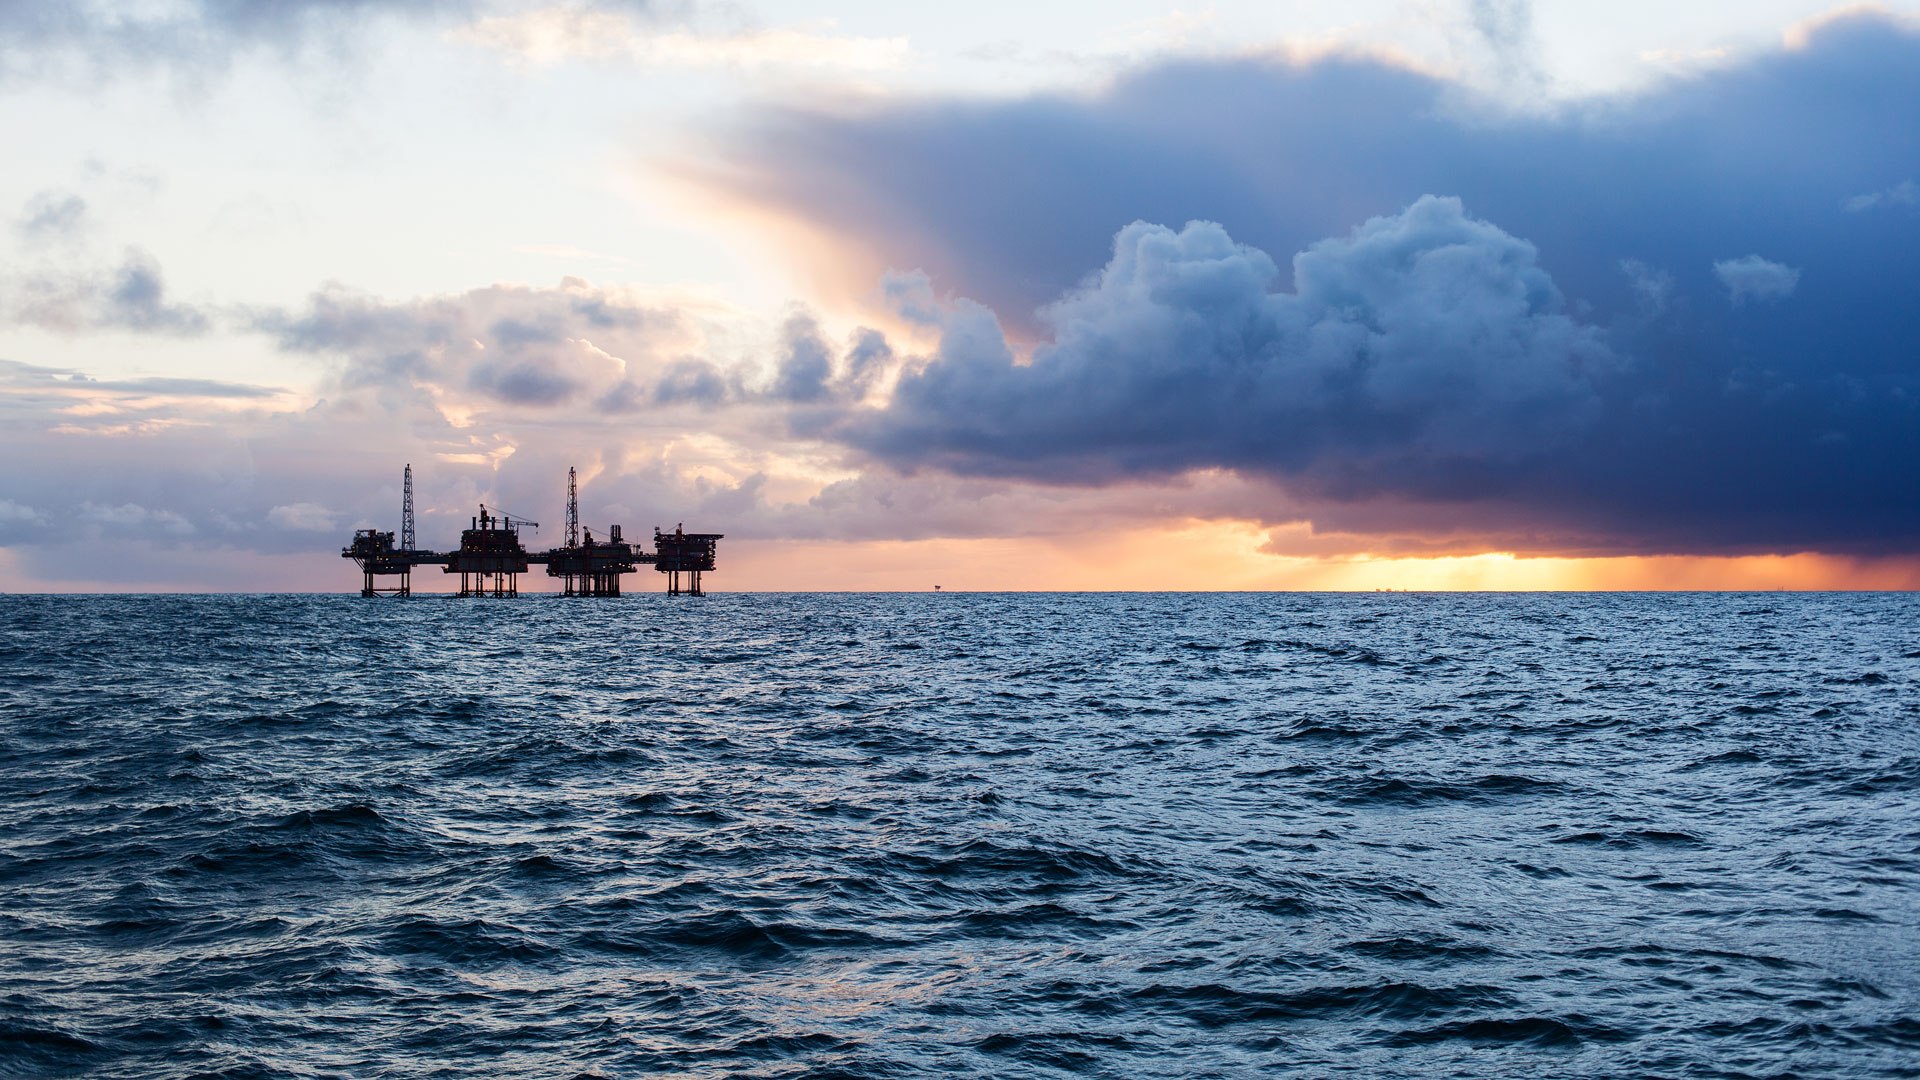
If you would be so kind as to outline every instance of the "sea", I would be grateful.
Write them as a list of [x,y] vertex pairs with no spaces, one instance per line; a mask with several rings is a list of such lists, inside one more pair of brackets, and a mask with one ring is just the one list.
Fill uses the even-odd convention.
[[347,596],[0,596],[0,1077],[618,1077],[1184,1077],[1741,1078],[1920,1077],[1920,598],[1910,594],[928,594],[372,599]]

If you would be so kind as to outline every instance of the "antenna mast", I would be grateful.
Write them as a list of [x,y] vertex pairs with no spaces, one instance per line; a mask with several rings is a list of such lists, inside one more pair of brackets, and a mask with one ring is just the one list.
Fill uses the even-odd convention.
[[415,517],[411,466],[409,462],[405,467],[403,486],[402,533],[400,549],[404,551],[412,551],[416,549]]
[[569,467],[568,492],[566,515],[566,545],[570,548],[579,546],[579,518],[576,475],[574,467]]

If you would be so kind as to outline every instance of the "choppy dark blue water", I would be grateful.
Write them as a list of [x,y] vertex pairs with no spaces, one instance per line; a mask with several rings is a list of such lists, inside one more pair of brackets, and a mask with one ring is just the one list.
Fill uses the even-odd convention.
[[1909,595],[1124,595],[634,596],[619,600],[362,600],[356,597],[0,598],[0,1076],[1316,1077],[1883,1077],[1920,1075],[1920,601]]

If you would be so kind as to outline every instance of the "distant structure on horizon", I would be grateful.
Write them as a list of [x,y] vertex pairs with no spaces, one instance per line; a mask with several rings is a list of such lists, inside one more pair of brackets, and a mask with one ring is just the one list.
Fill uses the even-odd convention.
[[[591,528],[580,526],[576,469],[568,470],[565,545],[544,551],[528,551],[521,542],[519,528],[539,528],[537,522],[502,511],[494,514],[482,503],[455,551],[441,552],[416,549],[412,471],[409,463],[403,475],[402,521],[397,545],[395,531],[359,529],[341,555],[358,563],[363,575],[362,597],[411,595],[411,573],[415,566],[440,565],[445,573],[462,575],[458,596],[518,596],[518,575],[544,563],[548,576],[563,579],[563,596],[621,596],[621,577],[648,563],[668,576],[667,594],[703,596],[702,575],[715,569],[717,543],[725,534],[687,533],[679,525],[671,534],[655,528],[653,553],[641,550],[623,539],[621,525],[611,525],[606,541],[595,541]],[[381,579],[398,577],[398,584],[383,584]]]

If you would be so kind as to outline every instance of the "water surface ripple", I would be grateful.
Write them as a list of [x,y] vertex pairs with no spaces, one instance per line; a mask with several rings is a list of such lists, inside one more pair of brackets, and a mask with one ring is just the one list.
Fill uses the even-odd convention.
[[0,598],[0,1076],[189,1077],[1061,1077],[1914,1077],[1920,1066],[1920,604],[1906,595],[720,595],[704,599],[363,601],[356,597]]

